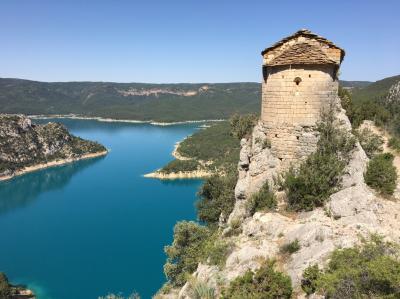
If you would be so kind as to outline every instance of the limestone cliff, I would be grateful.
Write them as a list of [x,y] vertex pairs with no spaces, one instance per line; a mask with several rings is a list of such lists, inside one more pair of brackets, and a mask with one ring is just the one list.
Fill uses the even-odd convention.
[[400,100],[400,81],[396,82],[398,83],[393,84],[389,90],[388,94],[386,98],[386,103],[398,103]]
[[103,146],[95,142],[84,140],[78,137],[71,135],[63,125],[55,123],[49,123],[45,125],[37,125],[32,123],[30,119],[22,115],[14,115],[0,114],[0,179],[6,179],[23,172],[71,161],[82,158],[105,154],[107,151]]
[[[378,195],[364,183],[364,174],[368,161],[366,154],[358,142],[351,154],[351,159],[345,170],[340,190],[332,195],[324,208],[318,208],[310,212],[288,213],[281,209],[275,212],[258,212],[251,216],[247,214],[246,203],[251,194],[259,190],[265,181],[269,181],[270,185],[274,186],[276,179],[283,170],[280,160],[272,154],[270,148],[263,148],[261,140],[265,137],[265,129],[263,123],[259,122],[255,127],[251,137],[241,140],[242,147],[238,164],[239,172],[239,178],[236,188],[236,202],[234,210],[228,219],[228,225],[221,228],[222,233],[221,238],[233,243],[234,247],[227,259],[224,268],[201,264],[193,275],[197,280],[217,290],[239,276],[244,274],[248,269],[258,269],[265,259],[277,259],[279,269],[290,275],[295,291],[295,298],[302,298],[306,295],[301,292],[300,284],[303,270],[312,264],[325,265],[332,251],[338,248],[351,247],[360,242],[360,236],[367,237],[372,233],[377,233],[384,236],[389,241],[400,242],[400,224],[398,220],[400,213],[400,203],[383,198]],[[335,111],[336,125],[346,129],[351,135],[351,125],[337,98]],[[281,246],[297,239],[301,248],[289,257],[283,257],[280,251]],[[189,282],[182,289],[170,298],[192,298]],[[229,232],[233,223],[241,220],[241,233],[233,236]],[[317,132],[306,129],[310,138],[318,138]],[[281,191],[276,191],[277,198],[283,198],[285,194]]]
[[[235,204],[227,222],[220,221],[218,237],[228,244],[232,244],[223,266],[208,265],[209,261],[201,263],[185,285],[167,298],[195,298],[192,285],[205,285],[214,290],[218,299],[221,290],[237,277],[242,276],[250,269],[255,270],[261,267],[266,260],[275,259],[278,270],[288,274],[292,282],[295,298],[306,297],[300,286],[303,272],[308,266],[317,264],[323,269],[334,249],[352,247],[360,242],[362,237],[367,238],[374,234],[382,235],[386,240],[398,243],[400,239],[400,224],[397,218],[400,213],[400,203],[380,196],[366,185],[364,178],[369,159],[352,132],[352,127],[338,95],[338,72],[345,51],[324,38],[305,30],[300,30],[263,51],[263,78],[261,118],[249,136],[241,140],[241,148],[238,166],[238,179],[235,189]],[[336,156],[342,155],[340,148],[333,144],[342,142],[326,137],[330,134],[318,129],[327,114],[329,119],[329,126],[338,130],[351,145],[341,161],[345,171],[338,172],[339,181],[327,175],[327,180],[335,180],[334,185],[318,205],[293,211],[287,209],[290,195],[281,190],[279,182],[290,169],[299,169],[303,161],[320,149],[320,141],[327,143]],[[266,182],[278,200],[277,208],[272,211],[262,210],[252,215],[249,210],[252,195],[263,189]],[[389,92],[388,102],[398,101],[399,86],[395,85]],[[298,244],[290,255],[281,249],[290,244]],[[294,191],[309,188],[313,184],[294,184]],[[312,180],[316,184],[323,182],[314,176],[309,176],[303,180]],[[309,171],[321,170],[324,160]],[[303,197],[310,201],[310,193]],[[319,192],[323,189],[314,188]],[[310,212],[297,212],[306,210]]]

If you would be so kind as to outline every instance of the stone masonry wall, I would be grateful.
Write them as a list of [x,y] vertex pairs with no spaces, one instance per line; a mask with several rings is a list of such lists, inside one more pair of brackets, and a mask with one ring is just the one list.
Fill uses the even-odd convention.
[[[334,79],[335,66],[331,65],[303,65],[301,66],[280,66],[268,67],[264,69],[264,80],[262,90],[262,106],[261,119],[264,125],[267,138],[271,141],[271,153],[282,161],[283,168],[288,168],[292,162],[297,161],[307,156],[315,150],[318,139],[315,133],[315,126],[320,118],[321,111],[328,108],[331,102],[337,98],[338,81]],[[302,82],[296,83],[296,78],[300,78]]]

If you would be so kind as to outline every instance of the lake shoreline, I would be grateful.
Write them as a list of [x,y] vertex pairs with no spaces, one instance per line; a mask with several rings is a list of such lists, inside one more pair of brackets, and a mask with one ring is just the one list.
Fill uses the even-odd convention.
[[[204,169],[202,170],[187,171],[183,171],[167,173],[162,172],[161,168],[153,172],[143,175],[143,177],[148,178],[154,178],[162,180],[166,180],[189,179],[200,179],[209,177],[213,175],[213,172]],[[187,157],[181,155],[178,150],[180,145],[187,137],[175,143],[174,148],[171,154],[175,159],[185,161],[194,159]]]
[[154,178],[162,180],[167,180],[188,179],[198,179],[205,178],[209,177],[213,175],[213,173],[204,170],[188,171],[175,172],[167,173],[160,172],[160,169],[157,171],[143,175],[143,177],[148,178]]
[[93,120],[101,122],[112,122],[123,123],[144,124],[148,124],[158,126],[167,126],[183,124],[200,123],[214,122],[218,122],[225,121],[225,119],[211,119],[183,121],[171,122],[160,122],[151,120],[147,121],[141,120],[119,119],[108,118],[104,117],[94,117],[84,116],[73,114],[65,114],[67,115],[59,114],[53,115],[29,115],[28,117],[32,119],[56,119],[58,118],[84,120]]
[[81,160],[91,159],[94,158],[107,155],[109,152],[108,150],[100,152],[85,154],[79,157],[73,158],[63,159],[51,161],[46,163],[42,163],[31,166],[29,166],[17,171],[14,173],[10,175],[6,175],[0,176],[0,181],[5,181],[21,175],[39,170],[72,163]]

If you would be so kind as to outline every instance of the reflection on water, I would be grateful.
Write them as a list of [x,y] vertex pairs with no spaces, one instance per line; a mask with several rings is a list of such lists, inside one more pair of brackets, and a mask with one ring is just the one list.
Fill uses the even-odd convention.
[[104,158],[104,156],[100,157],[79,161],[61,166],[53,167],[19,176],[9,181],[0,182],[0,214],[3,214],[11,210],[28,205],[29,203],[33,201],[42,193],[54,190],[61,189],[66,186],[74,175]]

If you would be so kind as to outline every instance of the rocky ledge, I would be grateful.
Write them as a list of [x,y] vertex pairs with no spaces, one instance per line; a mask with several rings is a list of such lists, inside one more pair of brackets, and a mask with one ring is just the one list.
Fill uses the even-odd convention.
[[18,285],[14,285],[10,284],[7,277],[4,273],[0,272],[0,298],[9,299],[34,299],[36,298],[35,294],[24,286]]
[[82,139],[71,134],[68,131],[63,125],[56,123],[50,123],[43,125],[34,124],[30,119],[22,115],[18,115],[0,114],[0,180],[5,180],[21,174],[39,169],[72,162],[80,159],[91,158],[107,154],[107,149],[99,143]]
[[[309,212],[291,213],[284,210],[258,212],[249,216],[246,209],[247,200],[267,181],[274,187],[274,178],[281,174],[280,161],[273,156],[269,148],[263,148],[258,139],[265,138],[263,125],[261,121],[254,129],[252,135],[241,142],[240,160],[238,164],[239,176],[235,191],[236,203],[234,209],[229,218],[227,227],[222,223],[223,234],[219,237],[228,244],[234,244],[223,266],[218,266],[199,263],[197,269],[183,288],[174,289],[166,294],[159,294],[157,298],[169,299],[171,298],[190,299],[194,298],[190,281],[195,281],[215,290],[218,295],[222,286],[226,286],[234,279],[245,274],[248,269],[257,270],[265,260],[272,259],[277,260],[277,268],[290,276],[294,290],[294,298],[306,298],[300,287],[303,271],[310,265],[317,264],[323,267],[329,260],[331,253],[338,248],[348,248],[358,244],[373,234],[378,234],[388,241],[396,243],[400,242],[400,223],[397,218],[400,213],[400,201],[382,197],[364,183],[364,174],[369,160],[358,141],[353,150],[339,189],[332,194],[323,208],[317,208]],[[351,133],[352,127],[344,111],[337,102],[336,125]],[[295,242],[299,243],[299,249],[288,257],[281,253],[282,246]],[[286,195],[275,188],[279,206]],[[307,298],[323,298],[323,296],[312,295]]]

